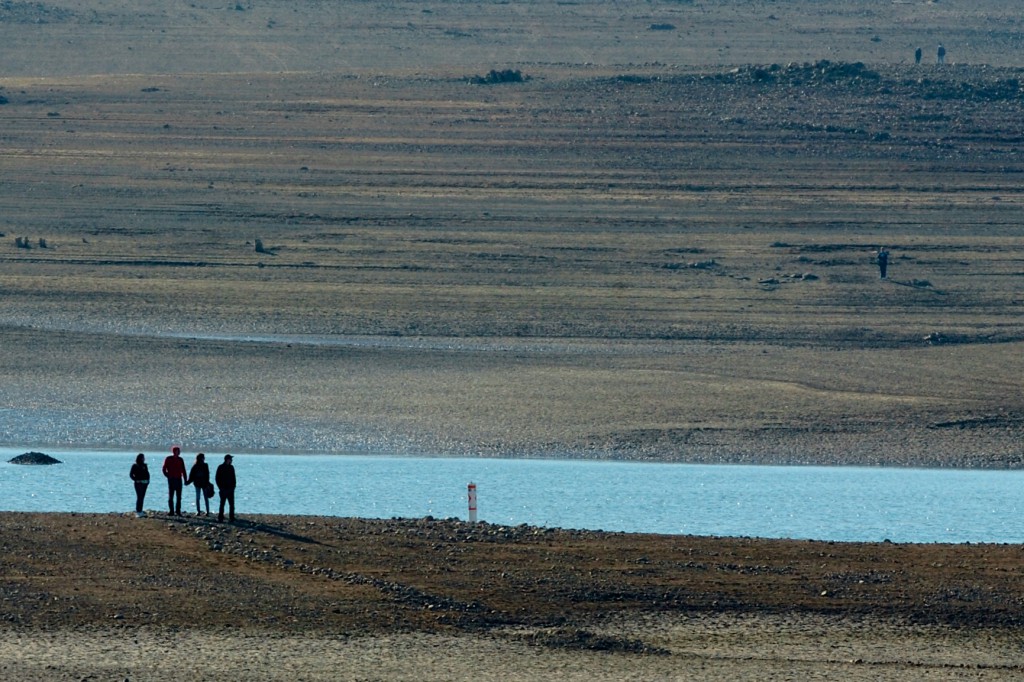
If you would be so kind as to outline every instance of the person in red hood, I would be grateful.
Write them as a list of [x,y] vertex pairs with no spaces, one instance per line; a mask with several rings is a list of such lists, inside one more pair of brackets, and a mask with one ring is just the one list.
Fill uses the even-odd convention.
[[169,489],[169,514],[181,516],[181,503],[183,484],[187,478],[187,474],[184,460],[180,455],[180,450],[179,446],[173,446],[171,455],[164,460],[162,471],[168,481]]

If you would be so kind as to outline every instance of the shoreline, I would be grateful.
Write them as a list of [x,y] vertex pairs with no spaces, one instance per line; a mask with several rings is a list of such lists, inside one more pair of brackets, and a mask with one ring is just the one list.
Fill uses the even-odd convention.
[[[648,344],[636,355],[568,354],[541,349],[536,352],[496,353],[469,351],[263,346],[229,343],[111,337],[100,347],[91,336],[22,330],[4,337],[12,357],[22,358],[1,390],[0,442],[66,449],[126,449],[162,451],[171,443],[213,452],[344,453],[410,456],[532,458],[647,461],[717,464],[888,466],[904,468],[1017,469],[1024,465],[1016,406],[997,407],[993,390],[1024,354],[1013,356],[1016,346],[992,348],[984,346],[898,351],[813,351],[730,344],[670,344],[683,352],[668,353],[664,344]],[[869,374],[901,361],[908,384],[872,389]],[[959,366],[970,367],[980,388],[957,391],[953,376]],[[938,351],[958,363],[937,365],[932,360]],[[819,374],[838,363],[847,368],[841,375]]]
[[1024,667],[1019,645],[1020,546],[824,542],[666,536],[498,526],[426,519],[379,520],[276,516],[245,516],[234,524],[214,524],[191,518],[0,512],[0,598],[5,606],[0,629],[0,675],[18,680],[144,679],[162,682],[182,678],[175,652],[196,651],[205,674],[244,680],[448,680],[625,679],[754,680],[795,674],[855,680],[949,679],[949,674],[977,673],[992,681],[1018,679]]
[[[1024,468],[1024,455],[1017,432],[998,421],[987,427],[984,418],[967,418],[961,426],[954,422],[947,426],[898,424],[854,426],[844,433],[828,426],[773,429],[694,429],[685,434],[685,446],[592,448],[559,444],[556,449],[545,451],[530,445],[508,443],[489,445],[474,441],[457,445],[428,433],[400,437],[375,435],[375,429],[334,440],[340,447],[252,447],[253,443],[211,440],[204,444],[187,446],[196,451],[250,455],[357,457],[388,457],[412,459],[479,459],[646,463],[736,466],[921,469],[971,471],[1016,471]],[[0,449],[11,452],[11,456],[34,450],[62,453],[86,452],[163,453],[174,443],[188,444],[188,438],[174,438],[150,445],[79,441],[77,445],[43,440],[0,441]],[[323,435],[293,433],[293,437],[324,441]],[[131,429],[130,424],[118,423],[119,430]]]
[[[213,456],[227,454],[248,457],[279,456],[283,457],[374,458],[405,460],[500,460],[505,461],[581,463],[606,463],[730,467],[857,469],[876,470],[883,469],[906,470],[983,472],[1018,471],[1022,467],[1012,466],[959,466],[955,464],[871,463],[821,462],[811,459],[796,458],[791,461],[779,461],[772,456],[756,457],[739,460],[711,461],[683,459],[640,459],[623,456],[590,456],[561,453],[548,455],[449,453],[410,451],[396,452],[368,451],[252,450],[240,448],[205,448],[200,446],[192,449]],[[131,447],[114,444],[71,446],[64,444],[36,443],[32,445],[0,442],[0,464],[9,464],[9,459],[18,455],[34,452],[54,456],[82,454],[104,454],[133,456],[140,452],[149,456],[163,458],[169,451],[170,445]],[[36,464],[15,464],[19,466],[49,466]]]

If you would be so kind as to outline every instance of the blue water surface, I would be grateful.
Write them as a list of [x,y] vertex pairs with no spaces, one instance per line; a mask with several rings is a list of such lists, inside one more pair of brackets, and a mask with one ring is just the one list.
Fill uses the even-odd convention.
[[[1024,538],[1021,500],[1024,495],[1024,471],[1006,471],[666,464],[565,460],[485,459],[336,455],[233,455],[239,484],[235,499],[240,513],[294,514],[376,518],[409,517],[467,518],[467,484],[476,483],[480,522],[653,533],[859,541],[930,542],[1021,542]],[[128,473],[136,452],[45,451],[64,463],[50,466],[13,465],[6,462],[25,449],[0,448],[0,511],[120,512],[134,510],[134,492]],[[159,472],[164,454],[146,454],[153,481],[146,499],[146,509],[166,510],[166,486]],[[185,490],[183,510],[195,510],[195,497],[191,488]],[[222,460],[222,455],[208,455],[212,471]],[[195,456],[183,457],[190,468]]]

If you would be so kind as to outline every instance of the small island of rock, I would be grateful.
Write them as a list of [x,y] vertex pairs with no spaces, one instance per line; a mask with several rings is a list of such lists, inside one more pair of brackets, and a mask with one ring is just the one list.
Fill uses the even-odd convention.
[[61,461],[43,453],[37,452],[27,452],[10,459],[9,462],[13,464],[40,465],[61,464]]

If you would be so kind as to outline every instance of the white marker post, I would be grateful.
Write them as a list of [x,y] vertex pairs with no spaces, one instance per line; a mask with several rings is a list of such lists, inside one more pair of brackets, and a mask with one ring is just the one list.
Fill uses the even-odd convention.
[[472,523],[477,523],[477,491],[476,484],[472,482],[468,484],[468,500],[469,522]]

